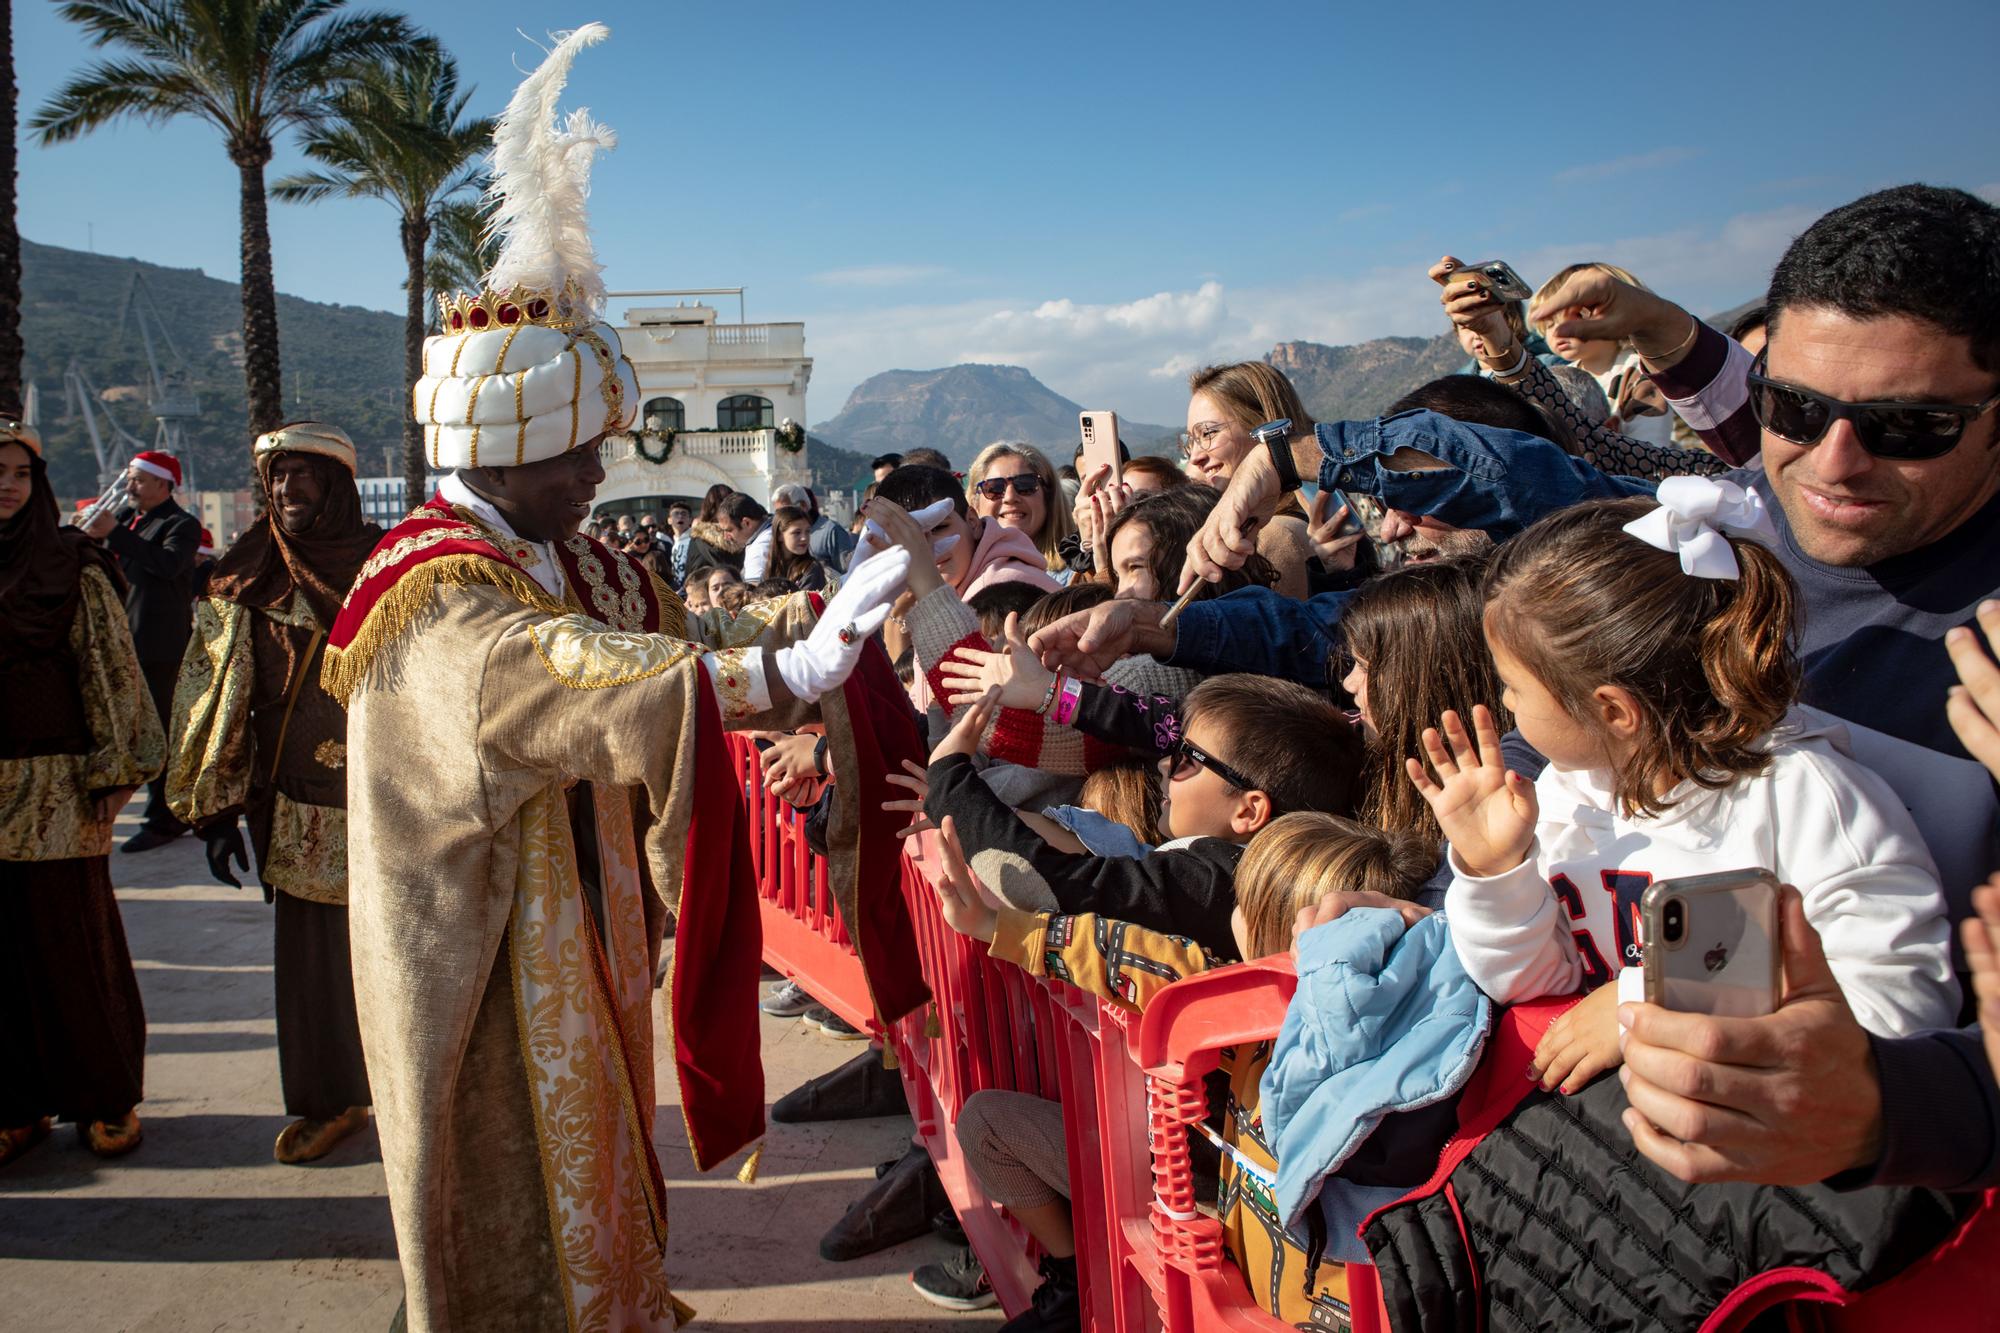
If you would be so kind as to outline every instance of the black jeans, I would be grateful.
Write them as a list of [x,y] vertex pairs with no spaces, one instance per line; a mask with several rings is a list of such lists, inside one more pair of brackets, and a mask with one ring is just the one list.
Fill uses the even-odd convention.
[[[169,764],[172,756],[172,739],[171,728],[173,697],[181,665],[180,658],[169,661],[141,661],[141,668],[161,722],[162,730],[167,733]],[[190,827],[174,816],[168,805],[165,768],[148,785],[148,796],[144,813],[144,828],[177,836]]]

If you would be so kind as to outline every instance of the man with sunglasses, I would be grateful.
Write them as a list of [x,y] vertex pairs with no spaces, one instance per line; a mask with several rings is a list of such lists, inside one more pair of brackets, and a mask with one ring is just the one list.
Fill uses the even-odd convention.
[[[1551,293],[1547,305],[1593,309],[1558,332],[1630,340],[1671,402],[1718,454],[1744,467],[1729,476],[1763,495],[1778,531],[1771,547],[1798,582],[1803,615],[1798,640],[1809,704],[1957,760],[1966,756],[1943,707],[1954,673],[1943,639],[2000,586],[2000,212],[1962,191],[1915,185],[1878,192],[1824,215],[1791,244],[1770,282],[1768,342],[1757,358],[1671,304],[1614,281]],[[2000,1097],[1976,1029],[1885,1040],[1861,1033],[1836,990],[1794,982],[1781,1009],[1766,1018],[1724,1020],[1627,1005],[1626,1089],[1652,1126],[1634,1141],[1654,1162],[1688,1179],[1907,1184],[1962,1190],[2000,1184]],[[1457,525],[1509,532],[1578,500],[1651,491],[1650,484],[1607,476],[1544,443],[1508,432],[1462,430],[1418,414],[1371,423],[1338,423],[1284,461],[1258,456],[1238,472],[1225,503],[1192,545],[1187,576],[1202,576],[1251,548],[1242,530],[1277,500],[1282,475],[1312,467],[1323,485],[1362,490]],[[1931,783],[1937,802],[1982,797],[1988,813],[1964,831],[1991,841],[1991,782],[1981,770],[1963,767],[1957,793]],[[1499,338],[1504,326],[1447,283],[1453,320]],[[1509,383],[1531,379],[1535,369],[1513,346],[1496,346],[1490,367]],[[1817,956],[1817,940],[1787,942],[1787,965]],[[1947,883],[1958,918],[1971,882]]]

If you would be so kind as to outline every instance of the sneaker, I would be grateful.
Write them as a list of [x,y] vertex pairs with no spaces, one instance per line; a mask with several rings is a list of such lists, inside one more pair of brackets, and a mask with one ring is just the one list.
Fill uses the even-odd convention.
[[760,1011],[767,1015],[783,1018],[800,1017],[818,1004],[811,995],[794,980],[788,980],[759,1004]]
[[804,1013],[802,1021],[824,1034],[839,1040],[861,1040],[865,1035],[824,1006],[815,1004]]
[[984,1269],[969,1247],[955,1249],[944,1261],[922,1265],[912,1275],[910,1280],[917,1293],[932,1304],[955,1311],[970,1311],[994,1306],[997,1300]]
[[1033,1294],[1030,1307],[1000,1327],[999,1333],[1081,1333],[1080,1297],[1075,1256],[1059,1259],[1045,1255],[1039,1263],[1043,1281]]
[[948,1207],[931,1216],[930,1225],[933,1233],[950,1245],[958,1247],[969,1246],[969,1240],[964,1231],[954,1210]]

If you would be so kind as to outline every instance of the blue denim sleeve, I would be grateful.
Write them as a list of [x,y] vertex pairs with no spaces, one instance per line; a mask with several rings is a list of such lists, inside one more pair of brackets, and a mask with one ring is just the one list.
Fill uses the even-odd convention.
[[[1538,437],[1503,429],[1461,422],[1427,410],[1415,410],[1371,421],[1320,423],[1315,428],[1322,455],[1319,485],[1378,497],[1385,506],[1415,515],[1428,515],[1456,527],[1482,530],[1501,540],[1513,536],[1545,514],[1586,500],[1654,494],[1654,482],[1605,474]],[[1386,466],[1387,457],[1407,447],[1437,459],[1447,466],[1426,472],[1398,472]]]
[[1176,620],[1177,642],[1167,662],[1207,673],[1246,672],[1283,678],[1321,689],[1328,683],[1328,661],[1339,642],[1337,627],[1352,591],[1328,592],[1305,601],[1288,598],[1266,588],[1244,588],[1219,598],[1191,603]]

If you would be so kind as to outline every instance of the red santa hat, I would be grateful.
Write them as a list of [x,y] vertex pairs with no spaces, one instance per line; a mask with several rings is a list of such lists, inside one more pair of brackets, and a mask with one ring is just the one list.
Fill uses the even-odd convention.
[[211,531],[205,527],[201,531],[201,536],[198,554],[205,555],[215,555],[215,540]]
[[168,452],[147,450],[137,453],[132,460],[132,465],[150,474],[169,481],[173,486],[178,487],[182,480],[181,465],[175,457]]

